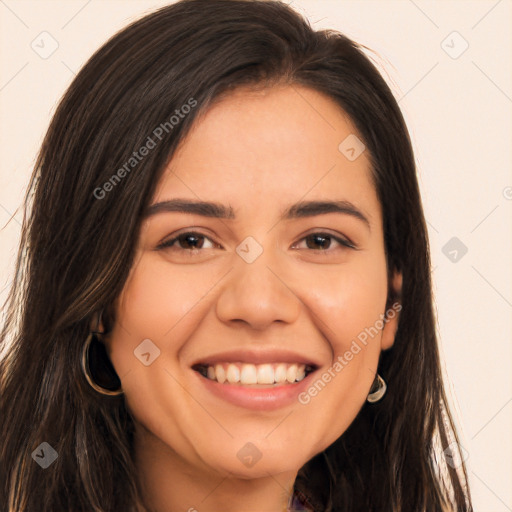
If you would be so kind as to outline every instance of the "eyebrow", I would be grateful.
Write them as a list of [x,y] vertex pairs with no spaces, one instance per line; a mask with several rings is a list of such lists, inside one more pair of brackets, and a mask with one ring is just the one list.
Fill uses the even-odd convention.
[[[175,212],[193,214],[206,217],[233,220],[236,218],[233,207],[214,202],[198,201],[186,199],[173,199],[156,203],[148,207],[143,216],[145,218],[161,213],[168,212]],[[365,223],[370,229],[370,223],[367,217],[354,205],[350,201],[341,200],[339,201],[301,201],[292,205],[285,209],[281,216],[280,220],[291,220],[299,218],[309,217],[331,213],[345,214],[353,217]]]

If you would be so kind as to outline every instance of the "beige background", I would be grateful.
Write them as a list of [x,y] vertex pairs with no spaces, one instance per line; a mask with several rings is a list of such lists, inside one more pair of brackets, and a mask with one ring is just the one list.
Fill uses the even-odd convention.
[[[511,38],[512,8],[511,0],[449,1],[371,1],[287,0],[308,17],[315,28],[335,28],[374,50],[406,117],[414,142],[432,249],[433,269],[443,359],[449,377],[447,382],[467,461],[476,510],[482,512],[512,511],[512,405],[511,356],[512,282],[511,278],[512,212],[511,140],[512,108]],[[119,28],[168,1],[72,0],[0,0],[0,110],[2,121],[0,127],[0,301],[4,301],[10,281],[22,216],[19,208],[34,159],[57,101],[87,58]],[[40,53],[58,44],[56,51],[44,60],[31,48],[32,41]],[[454,236],[459,247],[444,246]],[[468,248],[462,257],[461,244]]]

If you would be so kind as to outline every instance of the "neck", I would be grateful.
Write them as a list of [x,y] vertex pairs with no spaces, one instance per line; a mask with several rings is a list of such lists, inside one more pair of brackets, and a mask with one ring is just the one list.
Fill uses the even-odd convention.
[[287,512],[297,472],[288,472],[251,479],[231,474],[221,474],[213,469],[203,468],[192,465],[158,438],[137,424],[135,443],[135,456],[146,512],[217,512],[221,510],[225,512]]

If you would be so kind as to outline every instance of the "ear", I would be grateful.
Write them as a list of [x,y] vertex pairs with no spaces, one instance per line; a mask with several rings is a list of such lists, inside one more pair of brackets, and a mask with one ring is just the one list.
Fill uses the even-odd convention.
[[389,291],[389,295],[396,298],[392,303],[388,303],[387,310],[385,311],[384,326],[382,331],[381,344],[381,349],[386,350],[392,347],[394,343],[396,333],[398,328],[400,312],[402,308],[402,305],[400,299],[402,288],[402,274],[395,270],[390,285],[393,289]]

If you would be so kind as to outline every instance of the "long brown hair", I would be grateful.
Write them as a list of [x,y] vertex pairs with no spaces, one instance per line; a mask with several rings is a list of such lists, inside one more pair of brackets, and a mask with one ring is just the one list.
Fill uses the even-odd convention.
[[[0,506],[9,512],[56,511],[131,512],[142,502],[133,457],[133,421],[122,397],[106,397],[94,392],[86,382],[79,361],[94,313],[105,309],[105,322],[116,322],[112,304],[119,295],[132,265],[142,214],[167,163],[197,117],[221,95],[241,86],[303,85],[325,94],[347,112],[359,131],[370,154],[374,181],[382,209],[388,272],[402,271],[401,318],[393,348],[381,354],[378,371],[389,385],[383,401],[364,405],[346,433],[300,469],[294,490],[318,512],[364,511],[397,512],[454,510],[459,512],[472,510],[464,463],[456,469],[444,461],[442,450],[458,438],[447,405],[441,375],[432,302],[429,248],[411,144],[402,114],[388,86],[359,45],[336,31],[314,31],[306,20],[282,2],[260,0],[183,0],[148,15],[119,32],[94,54],[79,73],[60,102],[45,138],[27,192],[21,244],[1,342],[5,352],[0,368],[2,434],[0,438]],[[198,105],[171,128],[162,131],[160,142],[123,179],[102,187],[156,129],[192,99]],[[35,463],[30,454],[45,441],[59,454],[57,460],[46,470]]]

